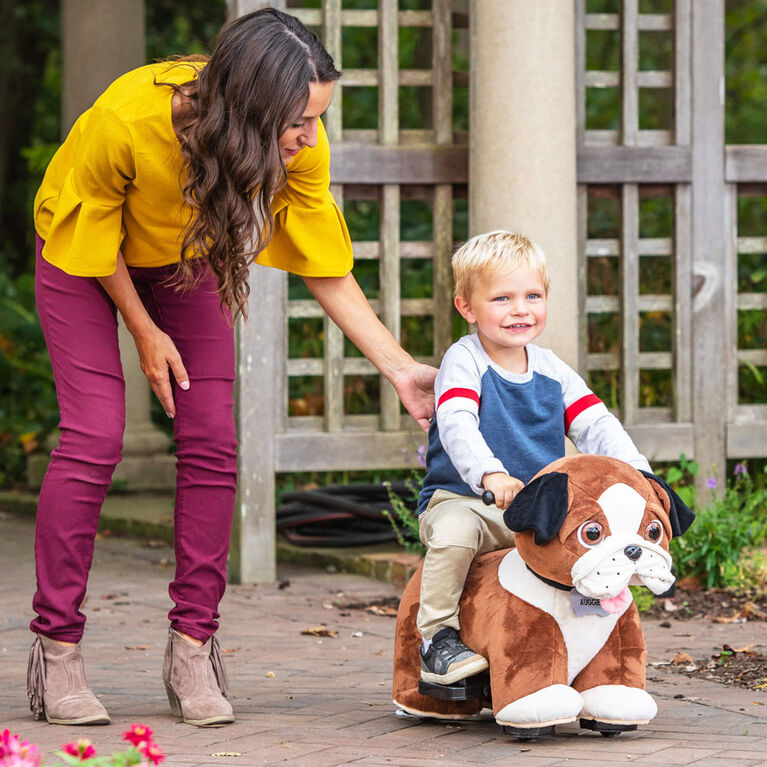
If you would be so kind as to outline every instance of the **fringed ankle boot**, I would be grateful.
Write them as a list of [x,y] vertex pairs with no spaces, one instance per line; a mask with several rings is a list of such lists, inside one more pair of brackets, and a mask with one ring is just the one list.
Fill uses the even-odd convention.
[[108,724],[112,721],[107,712],[91,690],[85,676],[83,660],[79,643],[72,646],[62,644],[42,635],[38,634],[30,650],[27,683],[30,706],[35,719],[46,719],[49,723],[69,725],[85,725]]
[[201,727],[223,725],[234,721],[233,709],[225,697],[228,690],[228,680],[217,639],[213,636],[201,646],[195,646],[174,630],[170,628],[168,643],[166,647],[163,669],[163,677],[172,713],[183,718],[184,722]]

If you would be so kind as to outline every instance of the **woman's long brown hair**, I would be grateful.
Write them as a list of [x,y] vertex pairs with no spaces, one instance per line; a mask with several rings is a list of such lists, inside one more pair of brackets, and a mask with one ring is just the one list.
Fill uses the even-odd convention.
[[179,133],[186,174],[183,196],[192,211],[183,238],[176,282],[185,287],[194,285],[200,275],[195,256],[203,256],[216,275],[221,303],[236,314],[247,315],[248,267],[271,240],[274,224],[271,208],[272,195],[284,185],[287,176],[278,145],[279,136],[304,113],[309,96],[309,83],[329,83],[341,77],[329,55],[318,38],[297,19],[270,7],[237,18],[221,29],[208,63],[195,80],[180,86],[168,85],[192,97],[196,115]]

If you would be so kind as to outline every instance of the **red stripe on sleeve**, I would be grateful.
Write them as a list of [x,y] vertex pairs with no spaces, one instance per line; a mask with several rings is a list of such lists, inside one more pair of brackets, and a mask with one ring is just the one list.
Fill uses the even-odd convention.
[[463,388],[453,388],[444,392],[437,403],[437,408],[447,401],[454,398],[461,397],[471,399],[479,406],[479,394],[474,390]]
[[565,433],[567,434],[573,421],[585,410],[602,402],[597,396],[592,393],[577,400],[566,409],[564,417],[565,427]]

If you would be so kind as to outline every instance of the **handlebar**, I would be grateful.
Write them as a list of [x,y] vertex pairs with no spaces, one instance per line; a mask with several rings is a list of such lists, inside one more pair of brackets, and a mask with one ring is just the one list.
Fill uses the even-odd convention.
[[485,505],[490,506],[495,505],[495,497],[492,491],[486,489],[481,496],[482,501]]

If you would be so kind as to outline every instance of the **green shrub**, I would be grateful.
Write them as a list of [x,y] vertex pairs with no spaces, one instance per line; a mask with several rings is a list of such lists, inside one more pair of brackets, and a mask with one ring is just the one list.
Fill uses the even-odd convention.
[[[678,577],[699,576],[705,588],[737,588],[743,586],[746,575],[742,560],[745,552],[760,545],[767,537],[767,489],[755,484],[744,463],[736,464],[734,480],[727,487],[722,497],[714,500],[710,505],[698,510],[696,520],[684,536],[671,540],[670,548]],[[715,488],[715,482],[709,479],[709,487]]]
[[32,274],[22,275],[15,280],[0,271],[0,370],[0,488],[21,482],[24,478],[27,454],[41,447],[45,436],[57,425],[58,409],[50,364],[41,329],[34,308],[34,279]]
[[404,481],[411,495],[411,503],[407,503],[400,495],[394,492],[390,482],[385,482],[393,512],[383,511],[384,515],[388,518],[397,535],[398,542],[407,550],[420,555],[425,555],[426,547],[420,542],[417,505],[422,477],[414,472],[411,478]]
[[656,597],[647,587],[631,585],[629,588],[640,615],[645,613],[656,603]]

